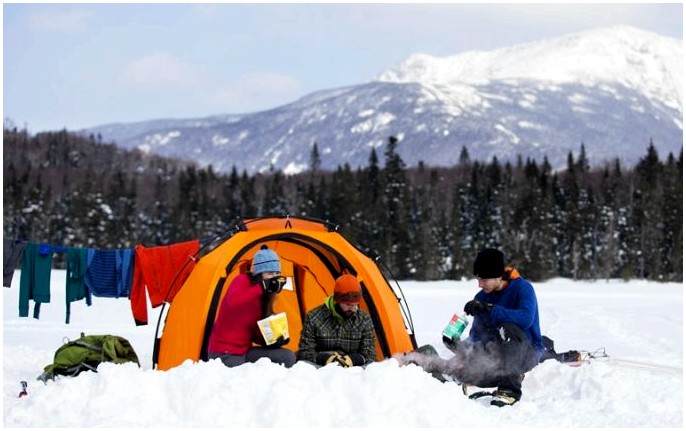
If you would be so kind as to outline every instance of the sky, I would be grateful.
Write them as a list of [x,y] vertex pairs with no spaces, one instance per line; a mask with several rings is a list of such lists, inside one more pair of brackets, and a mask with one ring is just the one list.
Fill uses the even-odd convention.
[[374,80],[380,73],[417,52],[442,57],[474,50],[488,50],[546,39],[595,28],[617,25],[628,25],[683,40],[683,7],[682,3],[577,4],[479,4],[457,3],[417,4],[408,3],[286,4],[81,3],[3,4],[3,118],[33,133],[49,130],[75,130],[117,122],[132,122],[166,118],[185,119],[260,111],[284,105],[316,91],[361,84]]
[[[279,427],[296,430],[342,428],[412,428],[481,429],[488,427],[512,429],[609,428],[683,428],[683,284],[642,281],[575,281],[560,278],[533,284],[538,299],[542,332],[553,339],[558,353],[573,349],[597,356],[576,368],[549,359],[525,375],[522,398],[516,405],[500,408],[489,406],[490,399],[468,400],[455,382],[441,383],[416,365],[401,366],[396,358],[374,363],[365,368],[344,369],[333,364],[319,369],[302,362],[289,369],[264,360],[234,368],[224,367],[219,360],[194,363],[189,361],[167,371],[152,370],[151,361],[155,325],[134,326],[128,299],[94,298],[92,307],[86,307],[83,301],[72,303],[71,325],[64,324],[65,270],[53,270],[51,277],[51,303],[42,305],[40,319],[18,317],[19,272],[15,271],[11,288],[3,288],[3,427],[121,428],[132,429],[182,427]],[[440,341],[441,331],[451,318],[479,290],[475,280],[400,283],[413,319],[418,345],[433,344],[443,359],[453,357]],[[76,339],[80,333],[120,335],[130,341],[142,364],[101,364],[97,373],[87,372],[73,378],[63,377],[44,384],[36,380],[65,338]],[[27,396],[19,397],[21,380],[27,382]],[[157,319],[159,308],[149,314]]]

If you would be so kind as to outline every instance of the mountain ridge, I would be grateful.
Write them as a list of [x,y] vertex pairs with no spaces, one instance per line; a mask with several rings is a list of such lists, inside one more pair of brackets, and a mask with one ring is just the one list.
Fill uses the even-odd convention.
[[[677,40],[624,26],[596,30],[480,53],[474,51],[441,58],[416,53],[384,72],[368,83],[313,92],[289,104],[250,114],[219,115],[187,120],[155,120],[121,124],[110,124],[87,129],[82,133],[98,133],[106,140],[127,148],[137,148],[160,155],[185,158],[226,172],[233,167],[250,172],[262,172],[275,168],[291,174],[308,170],[311,147],[316,141],[322,160],[321,168],[331,170],[347,162],[353,168],[366,166],[372,149],[382,147],[390,135],[399,138],[398,153],[410,167],[420,162],[437,167],[455,164],[463,145],[474,159],[514,160],[519,155],[540,160],[545,156],[553,167],[563,167],[569,152],[577,153],[582,143],[591,160],[601,164],[618,158],[625,164],[635,163],[652,141],[661,156],[680,151],[683,143],[682,81],[676,78],[684,53]],[[527,69],[520,65],[535,63],[537,59],[540,67]],[[485,57],[498,58],[489,63]]]

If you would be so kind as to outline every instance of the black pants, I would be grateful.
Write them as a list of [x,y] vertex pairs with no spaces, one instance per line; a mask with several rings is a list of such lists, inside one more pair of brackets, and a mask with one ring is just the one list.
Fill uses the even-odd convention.
[[295,364],[296,360],[295,354],[290,350],[283,348],[274,349],[263,347],[251,347],[245,355],[233,355],[226,353],[209,353],[208,355],[209,359],[215,359],[219,358],[227,367],[233,367],[241,365],[247,362],[255,362],[264,357],[269,358],[272,362],[285,365],[286,368],[289,368]]
[[498,327],[498,333],[494,340],[483,343],[479,342],[471,345],[458,343],[454,351],[459,360],[460,366],[454,373],[461,382],[481,387],[496,387],[500,390],[504,390],[517,399],[521,398],[521,386],[524,373],[532,369],[537,363],[536,352],[529,339],[517,325],[507,323]]

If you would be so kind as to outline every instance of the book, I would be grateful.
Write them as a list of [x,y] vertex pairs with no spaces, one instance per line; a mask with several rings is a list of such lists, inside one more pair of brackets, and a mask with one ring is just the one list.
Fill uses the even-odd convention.
[[273,344],[281,336],[288,340],[289,334],[287,317],[285,312],[281,312],[270,316],[257,322],[263,337],[267,345]]

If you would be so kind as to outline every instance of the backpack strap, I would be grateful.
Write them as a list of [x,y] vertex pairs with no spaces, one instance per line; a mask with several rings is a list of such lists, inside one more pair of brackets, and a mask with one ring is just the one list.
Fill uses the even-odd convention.
[[104,350],[102,346],[97,345],[80,340],[76,340],[72,342],[72,345],[75,345],[91,349],[92,350],[102,353]]

